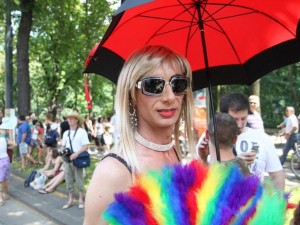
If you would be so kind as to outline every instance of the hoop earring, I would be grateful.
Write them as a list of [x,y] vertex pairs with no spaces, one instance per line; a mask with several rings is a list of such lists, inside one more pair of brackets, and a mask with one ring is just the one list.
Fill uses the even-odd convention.
[[131,122],[131,125],[132,129],[136,128],[138,124],[137,116],[136,114],[136,110],[133,104],[132,103],[131,101],[129,104],[129,114]]

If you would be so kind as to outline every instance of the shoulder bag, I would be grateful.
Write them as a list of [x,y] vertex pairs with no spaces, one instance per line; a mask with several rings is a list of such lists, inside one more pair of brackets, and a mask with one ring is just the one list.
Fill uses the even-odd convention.
[[[74,166],[78,168],[82,168],[89,167],[90,165],[90,154],[86,151],[78,155],[79,156],[75,159],[73,161]],[[69,134],[69,137],[70,145],[72,152],[74,152],[72,146],[72,142],[70,136]]]

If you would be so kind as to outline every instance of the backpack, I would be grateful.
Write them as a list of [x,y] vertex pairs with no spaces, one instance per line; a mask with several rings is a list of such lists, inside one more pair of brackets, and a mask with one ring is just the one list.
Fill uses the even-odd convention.
[[31,186],[34,190],[38,190],[40,189],[45,185],[47,178],[47,177],[38,171],[35,175],[34,179],[31,183],[30,181],[30,188]]
[[45,145],[53,147],[57,145],[57,139],[58,135],[56,135],[57,131],[55,130],[50,130],[45,137]]
[[35,175],[37,174],[37,170],[33,170],[26,178],[24,182],[24,186],[25,188],[29,187],[31,182],[35,179]]

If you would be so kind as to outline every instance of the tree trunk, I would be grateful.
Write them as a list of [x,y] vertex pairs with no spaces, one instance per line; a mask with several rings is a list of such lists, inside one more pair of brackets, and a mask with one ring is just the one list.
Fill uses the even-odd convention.
[[[259,96],[259,99],[261,99],[260,96],[260,79],[257,80],[251,85],[250,90],[250,95],[255,95]],[[257,107],[257,111],[261,113],[261,109],[260,105]]]
[[13,105],[13,64],[12,60],[13,58],[12,49],[12,44],[13,36],[12,31],[11,16],[11,12],[13,4],[14,3],[10,0],[5,0],[6,6],[6,19],[5,40],[5,108],[8,109],[14,108]]
[[252,84],[250,90],[251,88],[250,93],[251,91],[250,95],[255,95],[260,96],[260,79],[259,79]]
[[28,115],[31,109],[30,104],[30,89],[29,66],[29,43],[30,35],[32,24],[32,11],[34,4],[34,0],[22,0],[20,4],[21,12],[22,10],[21,18],[18,31],[17,44],[17,75],[18,97],[18,115]]

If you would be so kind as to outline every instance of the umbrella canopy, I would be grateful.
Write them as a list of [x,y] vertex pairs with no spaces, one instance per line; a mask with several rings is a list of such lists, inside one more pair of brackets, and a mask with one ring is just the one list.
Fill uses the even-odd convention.
[[280,67],[300,61],[300,27],[299,23],[300,15],[300,0],[294,0],[250,0],[163,0],[141,1],[127,5],[123,4],[114,16],[110,25],[100,44],[93,49],[86,64],[85,73],[96,73],[106,77],[116,83],[120,71],[124,62],[133,51],[145,45],[165,45],[184,55],[190,62],[193,72],[193,89],[200,89],[209,86],[210,81],[212,85],[225,84],[250,84],[262,76]]

